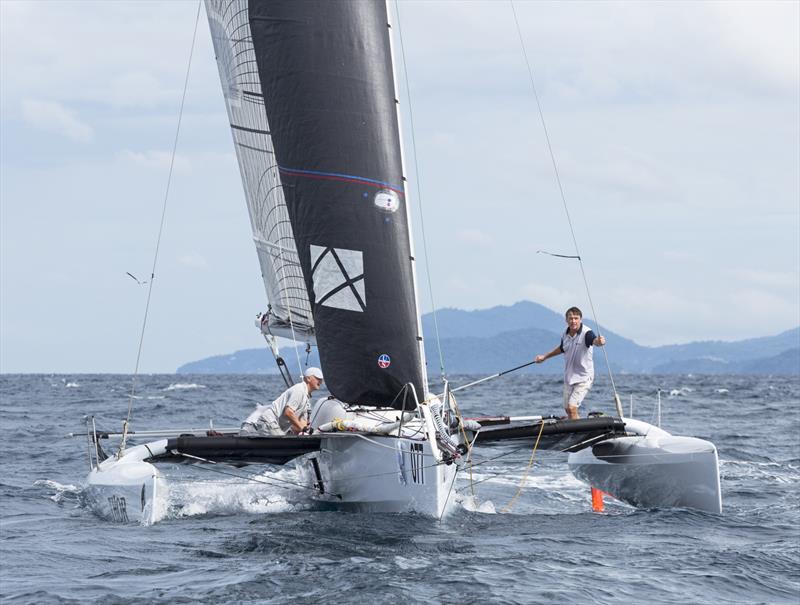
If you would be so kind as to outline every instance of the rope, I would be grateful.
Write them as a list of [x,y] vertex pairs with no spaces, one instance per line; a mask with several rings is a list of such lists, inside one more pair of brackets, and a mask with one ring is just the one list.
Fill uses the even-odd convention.
[[501,512],[509,512],[511,507],[521,492],[528,477],[529,471],[533,464],[545,423],[542,421],[540,428],[529,462],[526,468],[519,486],[515,494],[506,506],[502,510]]
[[[593,318],[597,324],[598,334],[601,334],[601,324],[593,303],[588,282],[568,207],[564,190],[542,109],[538,93],[536,88],[531,65],[527,53],[513,0],[509,0],[528,73],[531,87],[536,103],[546,142],[570,231],[576,255],[585,287]],[[619,417],[623,416],[620,399],[616,389],[607,353],[605,347],[601,347],[603,351]],[[563,255],[552,255],[568,258]]]
[[[498,455],[484,459],[476,463],[471,463],[471,468],[479,466],[508,456],[516,453],[521,450],[526,448],[526,446],[519,446],[517,447]],[[496,478],[504,474],[499,472],[473,483],[474,486]],[[457,491],[463,491],[468,488],[464,487],[456,490]]]
[[[476,463],[473,463],[472,466],[475,467],[500,459],[518,452],[519,451],[528,447],[524,444],[523,446],[519,446],[501,454],[488,458],[482,460]],[[499,475],[494,476],[500,476]]]
[[117,457],[121,457],[125,448],[127,437],[128,428],[131,420],[133,404],[143,344],[154,281],[161,240],[164,227],[168,200],[177,146],[181,125],[192,60],[195,44],[201,6],[201,2],[198,1],[197,10],[188,62],[180,105],[179,113],[170,162],[167,183],[162,208],[161,216],[149,283],[145,308],[140,335],[134,373],[132,379],[127,415],[123,425],[123,434]]
[[434,299],[434,291],[432,283],[430,265],[427,248],[427,243],[422,202],[421,185],[421,176],[419,168],[416,144],[413,111],[410,86],[400,18],[399,2],[395,1],[395,10],[397,15],[398,35],[400,43],[404,77],[406,88],[406,95],[408,100],[411,137],[415,171],[417,177],[416,182],[417,197],[423,247],[423,254],[425,261],[426,274],[432,310],[437,347],[439,358],[441,378],[444,382],[446,375],[437,317],[436,305]]

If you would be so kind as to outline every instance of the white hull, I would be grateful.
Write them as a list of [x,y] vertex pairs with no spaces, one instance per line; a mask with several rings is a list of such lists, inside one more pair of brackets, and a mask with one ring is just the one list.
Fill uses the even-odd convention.
[[162,518],[166,508],[167,484],[164,478],[155,466],[142,460],[163,451],[166,440],[161,440],[150,444],[137,446],[127,450],[121,458],[111,457],[99,464],[88,476],[84,496],[89,507],[100,517],[113,522],[151,524]]
[[656,427],[640,421],[624,419],[627,431],[635,435],[609,439],[569,455],[568,464],[573,474],[578,478],[620,500],[639,508],[663,508],[676,507],[696,509],[720,514],[722,508],[717,449],[711,442],[695,438],[674,436]]
[[316,489],[315,498],[333,504],[338,508],[363,512],[414,512],[439,518],[452,509],[454,497],[453,489],[457,468],[456,464],[438,463],[436,455],[431,450],[430,442],[373,435],[340,434],[323,440],[321,452],[305,457],[300,463],[300,468],[307,483]]

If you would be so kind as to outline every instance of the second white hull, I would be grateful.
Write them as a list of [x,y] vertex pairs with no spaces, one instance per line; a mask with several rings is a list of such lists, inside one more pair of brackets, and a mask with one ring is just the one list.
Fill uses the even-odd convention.
[[722,506],[717,450],[713,444],[701,439],[671,435],[644,422],[625,419],[627,429],[637,434],[609,439],[569,455],[568,464],[573,474],[578,478],[618,499],[640,508],[667,508],[672,507],[691,508],[719,514]]
[[122,458],[110,457],[91,470],[87,478],[87,484],[84,495],[88,506],[100,517],[114,522],[151,524],[161,519],[165,513],[167,494],[167,481],[155,466],[143,460],[164,448],[165,440],[131,448]]

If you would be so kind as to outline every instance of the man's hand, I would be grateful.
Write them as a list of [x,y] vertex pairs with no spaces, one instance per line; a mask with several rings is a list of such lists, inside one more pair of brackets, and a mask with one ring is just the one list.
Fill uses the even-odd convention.
[[545,362],[545,356],[543,355],[537,355],[534,360],[534,362],[538,364],[543,362],[544,360]]
[[604,336],[600,335],[598,335],[595,339],[593,343],[594,345],[599,346],[604,346],[606,342],[606,340]]

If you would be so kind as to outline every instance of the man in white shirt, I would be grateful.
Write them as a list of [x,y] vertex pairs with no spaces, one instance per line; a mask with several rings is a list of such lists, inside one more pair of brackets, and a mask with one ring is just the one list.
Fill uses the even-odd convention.
[[304,371],[303,381],[291,387],[285,391],[270,405],[259,405],[248,417],[242,425],[239,435],[244,436],[300,434],[306,427],[310,401],[312,393],[320,388],[323,381],[323,376],[321,370],[315,367],[311,367]]
[[565,353],[565,372],[564,403],[565,410],[569,419],[579,419],[578,408],[589,391],[592,385],[594,377],[594,371],[592,355],[594,346],[603,346],[606,341],[602,335],[595,335],[592,330],[582,324],[582,311],[576,307],[571,307],[565,313],[567,329],[562,336],[560,345],[546,354],[535,356],[535,363],[541,363],[549,358]]

